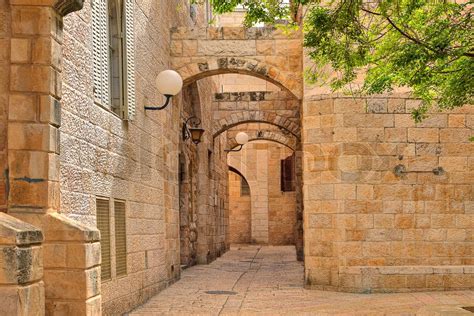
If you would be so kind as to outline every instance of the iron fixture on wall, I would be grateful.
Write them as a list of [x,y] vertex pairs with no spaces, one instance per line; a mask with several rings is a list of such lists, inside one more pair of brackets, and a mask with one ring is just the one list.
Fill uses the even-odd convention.
[[437,176],[443,175],[445,172],[445,170],[441,167],[434,168],[433,170],[429,171],[408,171],[405,165],[401,164],[395,167],[393,171],[396,176],[399,177],[400,177],[406,174],[413,173],[432,173]]
[[193,143],[197,145],[198,144],[200,143],[202,139],[202,135],[204,134],[204,129],[200,128],[199,125],[201,124],[201,120],[195,116],[191,116],[193,117],[188,118],[184,124],[183,123],[182,134],[183,140],[186,141],[187,139],[191,139]]

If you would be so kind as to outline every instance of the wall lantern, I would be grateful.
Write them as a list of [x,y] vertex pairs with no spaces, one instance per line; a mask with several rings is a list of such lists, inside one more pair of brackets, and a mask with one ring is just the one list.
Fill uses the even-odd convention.
[[236,136],[235,139],[237,143],[240,146],[236,149],[230,149],[224,151],[226,152],[237,152],[241,151],[244,145],[249,142],[249,137],[247,133],[243,132],[239,132]]
[[197,127],[202,123],[200,119],[194,116],[187,119],[183,126],[182,132],[184,141],[191,138],[192,142],[197,145],[201,142],[202,136],[204,134],[205,130],[201,128]]
[[171,70],[165,70],[158,74],[156,81],[157,90],[166,97],[165,105],[158,107],[145,107],[145,110],[161,110],[166,108],[169,104],[172,97],[178,94],[181,90],[183,86],[183,80],[181,76],[175,71]]

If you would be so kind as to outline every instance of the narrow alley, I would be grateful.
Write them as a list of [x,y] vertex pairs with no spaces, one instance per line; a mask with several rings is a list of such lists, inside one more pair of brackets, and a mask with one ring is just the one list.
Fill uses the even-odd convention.
[[207,266],[200,265],[184,270],[181,280],[160,293],[130,314],[134,316],[157,315],[234,315],[293,315],[297,314],[316,315],[402,315],[421,315],[427,307],[426,315],[433,315],[432,309],[439,305],[465,305],[474,302],[474,293],[469,291],[381,294],[372,295],[341,293],[325,291],[311,291],[303,288],[303,265],[296,260],[296,254],[293,246],[262,246],[236,245],[226,254]]

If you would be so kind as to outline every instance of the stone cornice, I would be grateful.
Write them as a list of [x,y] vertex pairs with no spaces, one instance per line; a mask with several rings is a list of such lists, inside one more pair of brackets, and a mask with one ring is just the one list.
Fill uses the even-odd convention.
[[82,9],[84,2],[84,0],[57,0],[54,6],[54,8],[61,16],[65,16],[68,14]]

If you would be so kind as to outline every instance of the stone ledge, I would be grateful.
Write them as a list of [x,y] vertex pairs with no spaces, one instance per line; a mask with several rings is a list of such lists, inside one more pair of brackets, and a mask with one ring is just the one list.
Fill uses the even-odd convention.
[[295,100],[294,96],[289,93],[290,92],[284,91],[253,91],[249,92],[231,92],[215,93],[213,96],[213,101],[218,102],[231,101],[229,102],[242,101],[266,101],[273,100],[284,101],[288,101]]
[[297,39],[301,39],[302,35],[300,31],[286,32],[273,26],[267,26],[265,27],[255,27],[251,28],[237,27],[199,27],[195,28],[183,27],[175,27],[171,29],[171,38],[174,40],[230,40],[270,40],[279,39],[284,40]]
[[341,267],[338,272],[341,274],[363,275],[361,274],[374,273],[384,275],[406,275],[429,274],[474,274],[474,266],[467,266],[361,266]]
[[68,14],[82,9],[83,8],[84,0],[57,0],[55,4],[54,5],[54,9],[62,16],[64,16]]
[[0,244],[13,245],[25,246],[26,245],[42,243],[43,239],[43,235],[40,229],[28,223],[22,221],[9,215],[0,212]]
[[48,216],[49,219],[47,225],[44,230],[45,230],[45,238],[48,242],[55,241],[74,241],[95,242],[100,240],[100,233],[96,228],[92,228],[75,221],[63,215],[57,213],[53,213]]
[[472,265],[465,266],[363,266],[339,267],[338,282],[334,285],[336,291],[363,293],[381,293],[404,292],[431,291],[464,290],[469,290],[474,288],[474,270]]
[[69,242],[73,241],[78,242],[96,242],[100,240],[100,232],[95,228],[89,227],[83,224],[77,222],[59,213],[39,214],[29,214],[15,213],[16,217],[27,220],[31,223],[42,228],[45,242],[49,243],[60,242]]

